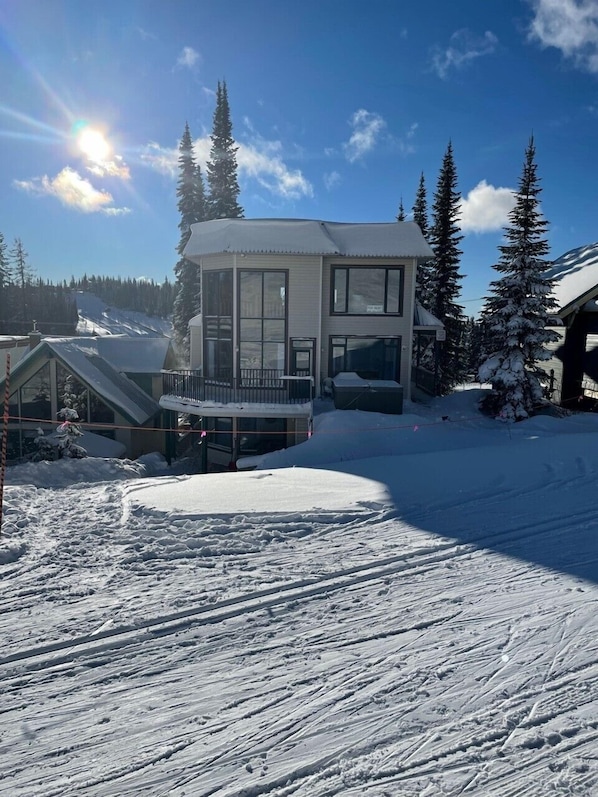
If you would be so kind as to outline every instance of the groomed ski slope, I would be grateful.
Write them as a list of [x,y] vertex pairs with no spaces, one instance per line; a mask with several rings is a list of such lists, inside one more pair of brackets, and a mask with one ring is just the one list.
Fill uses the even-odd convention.
[[330,411],[319,417],[316,434],[308,443],[264,460],[259,471],[201,476],[175,475],[154,457],[135,464],[100,459],[14,468],[8,479],[0,554],[0,688],[0,796],[128,795],[222,797],[345,795],[428,797],[439,795],[598,795],[598,514],[595,509],[598,472],[598,417],[585,414],[562,419],[540,417],[508,428],[477,415],[473,390],[403,416]]

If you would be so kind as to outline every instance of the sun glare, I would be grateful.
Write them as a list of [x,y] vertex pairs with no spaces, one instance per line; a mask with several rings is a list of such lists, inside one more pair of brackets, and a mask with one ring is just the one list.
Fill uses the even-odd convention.
[[95,163],[102,163],[108,160],[111,152],[111,147],[103,134],[98,130],[86,126],[78,135],[77,140],[77,144],[82,153],[91,161]]

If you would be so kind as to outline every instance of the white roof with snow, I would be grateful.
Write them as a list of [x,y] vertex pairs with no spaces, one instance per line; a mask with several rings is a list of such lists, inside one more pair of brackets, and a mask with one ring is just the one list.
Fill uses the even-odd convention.
[[195,260],[204,255],[227,253],[266,254],[285,254],[360,257],[412,257],[426,259],[433,257],[432,250],[424,238],[418,225],[413,222],[369,223],[345,223],[295,219],[219,219],[191,225],[191,236],[183,254],[189,259]]
[[565,315],[577,306],[582,307],[598,290],[598,241],[569,251],[554,261],[551,267],[544,276],[553,280],[553,295],[557,302],[560,315]]

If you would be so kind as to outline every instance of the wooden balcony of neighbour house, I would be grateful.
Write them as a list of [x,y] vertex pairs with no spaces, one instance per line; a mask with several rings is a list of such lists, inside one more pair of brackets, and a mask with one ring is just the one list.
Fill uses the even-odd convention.
[[236,403],[288,405],[305,404],[314,400],[314,379],[307,374],[289,375],[282,370],[274,369],[241,369],[238,377],[206,377],[197,371],[187,370],[169,371],[163,373],[163,396],[184,401],[205,402],[212,402],[225,405]]

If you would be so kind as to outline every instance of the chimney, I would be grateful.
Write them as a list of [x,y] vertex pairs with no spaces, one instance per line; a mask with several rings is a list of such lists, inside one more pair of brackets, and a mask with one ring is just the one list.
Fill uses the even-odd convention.
[[30,351],[34,349],[42,340],[42,335],[37,328],[36,324],[36,320],[33,320],[33,329],[29,333],[29,347]]

